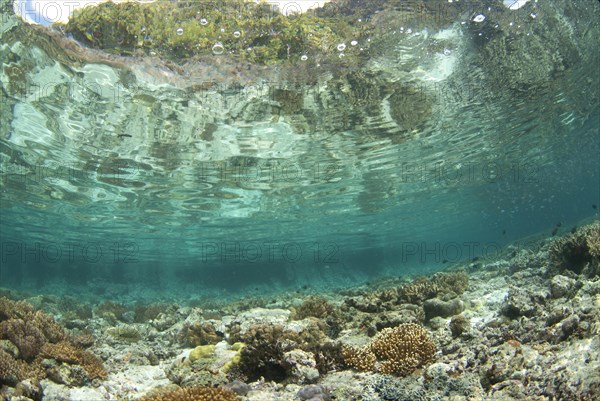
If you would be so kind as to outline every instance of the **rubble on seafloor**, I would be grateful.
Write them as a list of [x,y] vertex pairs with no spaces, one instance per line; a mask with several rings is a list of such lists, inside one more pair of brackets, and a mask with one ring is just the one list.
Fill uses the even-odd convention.
[[[592,400],[600,390],[600,282],[599,221],[557,239],[542,239],[529,248],[510,248],[508,257],[473,261],[449,271],[405,281],[393,277],[360,288],[306,296],[280,293],[272,303],[244,300],[207,306],[153,305],[129,305],[111,301],[96,305],[80,304],[49,295],[17,300],[0,297],[0,393],[5,399],[25,401],[56,400],[269,400],[467,400]],[[15,292],[7,289],[1,292],[14,298]],[[54,314],[35,310],[32,304]]]

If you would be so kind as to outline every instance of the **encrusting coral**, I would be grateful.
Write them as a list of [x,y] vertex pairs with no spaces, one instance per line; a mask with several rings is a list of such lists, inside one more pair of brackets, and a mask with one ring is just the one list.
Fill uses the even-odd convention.
[[181,388],[176,390],[166,391],[159,391],[148,396],[143,397],[138,401],[238,401],[239,399],[234,392],[220,388],[198,387],[193,387],[191,388]]
[[399,376],[405,376],[417,369],[433,361],[436,351],[436,347],[424,329],[417,324],[407,323],[396,327],[383,329],[366,347],[360,348],[349,346],[344,347],[343,354],[347,364],[359,370],[371,370]]

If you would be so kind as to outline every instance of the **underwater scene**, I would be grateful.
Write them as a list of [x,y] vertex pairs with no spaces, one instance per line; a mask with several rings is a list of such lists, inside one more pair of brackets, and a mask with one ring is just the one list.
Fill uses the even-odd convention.
[[482,400],[591,401],[600,399],[600,2],[593,0],[295,0],[0,0],[0,399],[10,401],[477,401]]

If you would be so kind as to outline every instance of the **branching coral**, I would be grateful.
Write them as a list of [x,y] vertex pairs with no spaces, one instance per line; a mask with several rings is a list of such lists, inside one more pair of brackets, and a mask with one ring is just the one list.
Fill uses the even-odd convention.
[[168,391],[159,391],[154,394],[143,397],[138,401],[238,401],[239,399],[234,392],[220,388],[196,387],[184,388]]
[[8,339],[18,348],[20,357],[26,361],[32,361],[39,352],[46,340],[42,331],[31,319],[11,319],[0,323],[0,338]]
[[[11,383],[29,378],[42,379],[46,374],[40,362],[45,358],[52,358],[60,362],[81,365],[91,379],[106,379],[106,372],[100,359],[93,354],[76,345],[74,341],[52,317],[40,311],[35,311],[28,303],[11,301],[6,298],[0,298],[0,340],[8,340],[17,347],[13,356],[4,351],[0,351],[0,382]],[[89,336],[83,340],[89,345],[91,340]]]
[[42,367],[37,363],[29,364],[22,360],[16,359],[0,348],[0,384],[5,383],[14,385],[20,381],[30,378],[40,379],[43,378],[44,374]]
[[435,345],[422,327],[416,324],[409,323],[400,325],[394,328],[387,328],[381,331],[366,347],[362,348],[347,346],[342,350],[347,364],[359,370],[372,370],[405,377],[416,369],[433,361],[436,349]]
[[43,346],[40,355],[41,357],[54,359],[60,362],[64,362],[70,364],[81,365],[84,369],[91,380],[96,379],[104,379],[107,377],[107,373],[102,364],[101,360],[93,354],[75,346],[67,342],[62,342],[57,344],[47,343]]
[[419,303],[443,294],[449,294],[460,295],[468,288],[468,275],[462,271],[450,272],[437,273],[431,279],[425,278],[418,278],[412,282],[403,286],[398,289],[399,300],[412,303]]
[[398,293],[400,300],[411,303],[419,303],[436,296],[439,290],[439,286],[437,284],[426,278],[419,278],[399,288]]
[[342,354],[346,363],[350,366],[358,370],[366,371],[369,370],[374,370],[376,361],[376,357],[368,346],[362,348],[354,346],[344,346],[342,350]]
[[409,374],[417,368],[429,363],[434,360],[435,350],[435,346],[425,331],[420,325],[410,324],[403,324],[394,328],[387,328],[381,331],[373,340],[370,346],[371,350],[381,362],[379,368],[381,372],[389,374],[395,374],[399,376],[404,376]]

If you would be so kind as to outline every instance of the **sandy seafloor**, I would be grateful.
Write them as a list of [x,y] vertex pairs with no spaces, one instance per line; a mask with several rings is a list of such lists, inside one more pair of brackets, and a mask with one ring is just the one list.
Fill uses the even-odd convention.
[[[70,335],[91,334],[95,339],[89,350],[101,358],[107,373],[106,380],[90,380],[76,364],[45,358],[46,377],[39,382],[27,379],[18,384],[7,374],[0,357],[0,392],[5,400],[136,400],[158,387],[175,388],[203,385],[224,386],[235,390],[242,401],[325,400],[595,400],[600,392],[600,282],[599,273],[600,226],[597,222],[584,236],[581,231],[561,237],[540,238],[528,248],[510,247],[501,259],[481,259],[450,268],[449,272],[425,278],[385,278],[354,289],[312,295],[308,289],[265,298],[248,298],[228,303],[138,305],[113,303],[91,304],[53,295],[29,295],[5,288],[1,294],[13,298],[24,297],[28,302],[54,316]],[[403,377],[353,369],[340,359],[339,344],[364,345],[385,328],[408,323],[421,324],[437,348],[432,362]],[[19,359],[19,351],[0,329],[0,348]],[[205,343],[206,354],[190,363],[190,351]],[[242,341],[250,351],[236,351],[232,343]],[[8,320],[0,313],[0,320]]]

